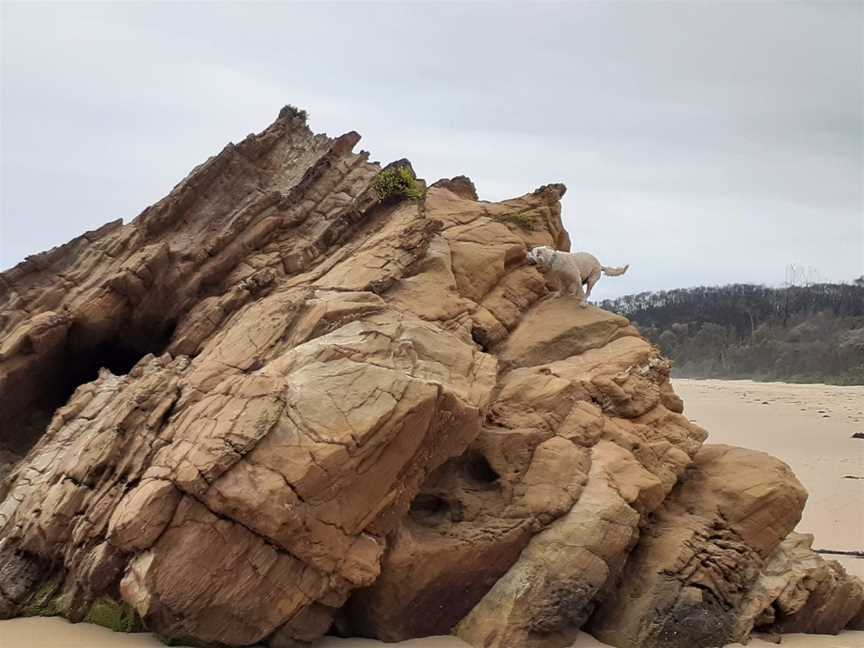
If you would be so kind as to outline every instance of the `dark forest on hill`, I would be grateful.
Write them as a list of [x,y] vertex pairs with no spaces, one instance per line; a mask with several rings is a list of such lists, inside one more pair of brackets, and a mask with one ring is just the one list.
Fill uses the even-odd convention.
[[778,288],[744,284],[715,287],[700,287],[640,293],[598,303],[600,307],[626,316],[674,362],[673,375],[677,377],[708,378],[745,378],[794,382],[822,382],[832,384],[864,384],[864,278],[849,284],[826,283]]

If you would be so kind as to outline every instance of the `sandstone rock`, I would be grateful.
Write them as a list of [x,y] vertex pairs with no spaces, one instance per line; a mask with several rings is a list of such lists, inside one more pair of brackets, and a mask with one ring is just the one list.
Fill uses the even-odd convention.
[[[706,433],[660,402],[661,385],[667,384],[669,365],[620,318],[563,299],[539,304],[527,313],[503,347],[528,349],[538,358],[551,357],[566,337],[556,323],[578,332],[564,345],[575,353],[557,362],[513,369],[499,375],[499,389],[480,435],[466,454],[443,465],[427,482],[385,556],[381,576],[372,587],[355,594],[348,606],[354,632],[391,640],[449,632],[458,622],[457,635],[476,646],[567,646],[592,612],[597,594],[618,573],[637,538],[640,520],[662,502],[703,442]],[[554,312],[548,327],[538,313]],[[561,313],[566,305],[571,307],[572,322]]]
[[703,446],[693,465],[645,529],[620,581],[591,619],[589,629],[598,639],[619,647],[658,647],[721,646],[742,637],[735,627],[746,597],[756,582],[765,563],[798,522],[807,494],[784,463],[759,452],[724,446]]
[[[99,596],[121,596],[162,636],[196,642],[240,645],[268,639],[284,644],[319,636],[352,590],[374,582],[389,532],[397,526],[431,472],[474,442],[496,385],[496,360],[471,339],[481,299],[522,262],[528,240],[567,243],[559,218],[562,186],[497,205],[478,202],[466,178],[429,191],[423,203],[379,196],[373,182],[380,169],[350,150],[360,137],[353,133],[334,139],[310,133],[300,112],[285,109],[273,125],[198,166],[171,194],[128,224],[114,223],[20,264],[2,275],[0,299],[0,422],[3,448],[28,456],[14,467],[3,487],[0,519],[4,571],[13,585],[3,589],[3,614],[15,614],[46,578],[60,581],[55,607],[71,618],[80,618]],[[533,292],[514,299],[525,309],[544,293],[542,277],[531,270]],[[517,211],[536,224],[529,232],[496,216]],[[473,253],[488,246],[488,269]]]
[[[550,300],[543,276],[523,259],[534,245],[570,246],[559,215],[564,186],[553,184],[500,204],[479,201],[472,181],[461,176],[402,193],[382,191],[381,168],[354,152],[356,132],[333,139],[309,131],[302,111],[286,107],[274,124],[202,163],[168,195],[129,223],[112,222],[0,274],[0,469],[9,472],[0,484],[0,617],[56,613],[81,621],[107,603],[166,638],[200,645],[298,646],[334,629],[392,640],[454,631],[475,646],[565,647],[586,623],[621,647],[680,628],[671,645],[707,646],[719,636],[744,637],[754,628],[830,630],[855,622],[861,584],[784,538],[800,515],[804,493],[782,465],[755,452],[701,447],[707,433],[688,421],[668,381],[670,365],[624,318],[565,298]],[[388,170],[414,176],[408,160],[398,160]]]
[[847,575],[841,565],[835,561],[826,560],[812,549],[813,535],[790,533],[779,546],[768,562],[755,585],[747,595],[739,617],[736,637],[746,637],[752,629],[776,634],[789,632],[825,634],[835,634],[846,627],[859,629],[857,617],[864,618],[864,583],[859,579]]
[[[600,442],[593,448],[587,486],[575,506],[564,516],[536,535],[516,563],[459,625],[456,633],[474,646],[568,646],[593,611],[597,594],[621,568],[628,552],[637,539],[639,515],[621,495],[611,469],[613,464],[620,461],[636,463],[630,454],[610,442]],[[660,482],[639,474],[649,488]],[[634,465],[634,473],[642,473],[644,469]],[[629,479],[625,478],[629,486],[639,487]]]

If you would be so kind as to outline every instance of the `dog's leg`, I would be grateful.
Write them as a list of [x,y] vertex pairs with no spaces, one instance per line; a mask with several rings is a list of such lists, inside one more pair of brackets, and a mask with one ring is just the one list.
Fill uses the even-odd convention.
[[597,282],[601,276],[601,270],[597,270],[592,272],[587,281],[586,299],[590,297],[592,289]]
[[578,271],[572,276],[568,276],[567,278],[570,283],[568,287],[567,293],[572,296],[576,297],[579,303],[580,307],[584,307],[587,305],[585,301],[585,294],[582,285],[582,278]]
[[557,298],[561,296],[563,289],[563,282],[562,277],[558,274],[553,275],[553,290],[549,297],[553,298]]
[[583,290],[581,281],[580,283],[575,284],[576,288],[575,293],[574,293],[577,298],[579,302],[579,307],[583,308],[587,307],[587,304],[585,292]]
[[553,289],[547,295],[543,297],[544,300],[549,299],[555,299],[561,295],[561,286],[562,282],[559,274],[550,272],[547,276],[547,283],[551,285]]
[[585,296],[582,287],[582,283],[581,276],[578,270],[572,269],[566,273],[562,273],[563,277],[564,289],[563,294],[576,297],[580,305],[584,305]]

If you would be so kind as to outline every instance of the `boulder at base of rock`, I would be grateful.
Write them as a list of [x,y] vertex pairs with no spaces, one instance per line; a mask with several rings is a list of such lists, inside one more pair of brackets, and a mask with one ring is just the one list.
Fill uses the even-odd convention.
[[688,648],[694,646],[722,646],[739,638],[737,627],[747,597],[771,555],[799,521],[808,494],[784,463],[760,452],[719,445],[703,446],[692,466],[644,530],[615,591],[601,604],[587,627],[600,640],[622,648]]

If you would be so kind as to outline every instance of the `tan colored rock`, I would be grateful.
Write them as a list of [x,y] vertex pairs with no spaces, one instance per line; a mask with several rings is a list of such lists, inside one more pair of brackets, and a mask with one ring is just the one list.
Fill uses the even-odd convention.
[[[310,133],[300,112],[287,108],[270,128],[226,149],[194,170],[172,193],[128,224],[113,223],[3,272],[0,295],[0,446],[28,456],[12,470],[0,494],[0,537],[5,546],[3,567],[20,587],[2,595],[8,614],[24,604],[40,578],[59,579],[58,607],[71,618],[81,618],[92,600],[118,591],[154,631],[183,641],[241,644],[268,639],[284,644],[316,637],[353,589],[370,585],[378,575],[387,534],[397,526],[431,472],[474,442],[496,385],[497,361],[473,342],[475,316],[486,293],[509,327],[543,294],[542,277],[524,268],[525,247],[534,240],[566,245],[558,201],[565,189],[554,186],[499,206],[477,201],[469,180],[458,179],[429,191],[423,203],[379,197],[372,182],[380,168],[350,150],[360,138],[354,132],[335,139]],[[531,221],[530,231],[501,217],[518,211]]]
[[807,494],[785,464],[763,453],[714,444],[701,449],[693,465],[647,526],[617,585],[594,614],[587,628],[600,640],[624,648],[722,646],[740,637],[735,626],[749,592],[753,588],[767,560],[799,521]]
[[[515,564],[458,625],[456,634],[472,645],[493,647],[516,646],[568,646],[594,609],[594,599],[610,578],[619,571],[638,536],[639,515],[619,493],[617,477],[610,469],[612,464],[635,461],[630,454],[610,442],[600,442],[591,451],[591,469],[584,492],[570,511],[534,537]],[[643,469],[633,465],[633,470],[621,480],[633,489],[631,496],[638,497],[640,485],[649,488],[660,483]]]
[[108,539],[111,544],[124,551],[136,551],[146,549],[152,546],[171,521],[180,498],[180,493],[171,481],[154,479],[145,481],[124,496],[112,513],[108,528]]
[[[668,383],[669,364],[622,319],[595,309],[581,309],[563,299],[532,305],[500,351],[519,349],[526,359],[555,359],[545,364],[518,367],[529,360],[502,365],[497,392],[480,435],[465,455],[449,461],[429,478],[385,555],[381,577],[370,587],[353,595],[347,608],[352,631],[392,641],[452,631],[475,646],[568,646],[590,615],[603,588],[612,583],[638,537],[639,520],[658,507],[701,446],[705,432],[662,405],[661,394]],[[572,355],[554,356],[564,348]],[[537,326],[522,333],[528,322]]]
[[321,596],[326,587],[326,576],[310,568],[288,554],[279,552],[261,538],[236,523],[219,518],[189,497],[182,500],[169,528],[152,548],[136,555],[129,565],[120,585],[122,596],[146,619],[167,636],[234,645],[243,645],[253,643],[271,634],[311,601]]
[[765,566],[756,583],[747,596],[740,612],[736,636],[746,638],[752,630],[771,633],[800,633],[835,634],[847,627],[855,628],[855,617],[864,613],[864,582],[853,576],[848,575],[839,563],[825,559],[811,549],[813,540],[812,535],[791,533],[784,539]]
[[502,362],[509,366],[523,367],[544,364],[581,354],[588,350],[601,348],[619,337],[639,335],[625,318],[592,307],[580,308],[576,300],[565,297],[543,302],[533,309],[520,321],[519,325],[502,346],[498,354]]
[[[360,136],[353,132],[334,139],[309,131],[302,111],[286,107],[273,125],[212,157],[130,223],[109,223],[0,274],[0,466],[7,473],[0,485],[0,618],[34,611],[82,620],[95,601],[118,597],[161,636],[191,644],[293,647],[318,638],[330,628],[392,640],[454,631],[477,647],[565,647],[586,622],[623,646],[645,637],[648,646],[682,611],[688,646],[703,647],[731,628],[742,637],[753,627],[831,629],[854,622],[859,583],[782,541],[799,516],[804,496],[787,470],[757,453],[701,448],[706,433],[682,416],[683,405],[669,384],[670,365],[624,318],[565,298],[548,300],[545,277],[525,262],[526,251],[537,244],[570,249],[561,221],[562,184],[499,203],[480,202],[472,182],[463,176],[437,182],[419,200],[379,193],[378,174],[411,164],[400,159],[383,170],[352,150]],[[768,619],[768,607],[788,616]]]
[[[62,611],[80,619],[92,599],[118,590],[156,632],[186,641],[244,644],[278,636],[281,643],[315,638],[352,589],[370,584],[378,575],[387,532],[397,525],[430,472],[474,441],[495,383],[497,361],[472,343],[468,314],[476,305],[460,296],[455,279],[445,285],[452,313],[419,286],[412,304],[397,297],[415,276],[436,284],[438,271],[454,278],[451,251],[439,220],[427,218],[414,201],[382,201],[370,184],[380,168],[350,150],[360,137],[350,134],[334,140],[311,134],[298,112],[286,109],[271,128],[227,149],[198,168],[168,196],[127,225],[113,224],[4,272],[0,297],[0,393],[3,446],[31,452],[9,475],[0,505],[0,539],[10,547],[28,552],[28,563],[3,562],[16,573],[51,573],[62,580]],[[524,253],[524,245],[507,227],[488,220],[512,258]],[[11,614],[37,582],[20,577],[25,585],[5,598]],[[528,208],[557,201],[558,193],[524,200]]]

